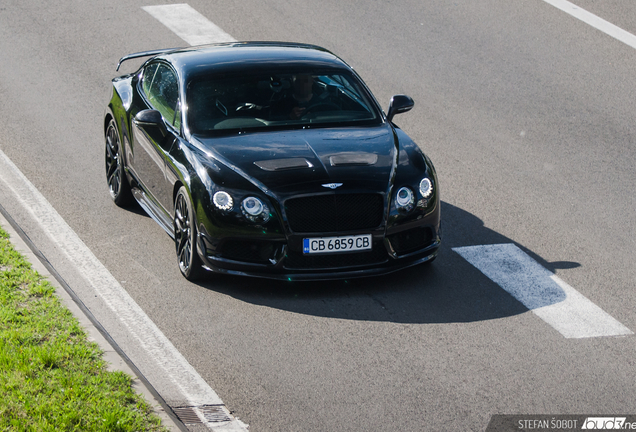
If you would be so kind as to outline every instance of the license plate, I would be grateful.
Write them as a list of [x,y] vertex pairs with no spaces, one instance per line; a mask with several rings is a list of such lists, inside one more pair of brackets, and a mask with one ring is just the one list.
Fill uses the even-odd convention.
[[363,235],[323,237],[307,238],[303,239],[303,254],[318,254],[357,251],[371,250],[372,247],[371,242],[372,237],[371,234],[363,234]]

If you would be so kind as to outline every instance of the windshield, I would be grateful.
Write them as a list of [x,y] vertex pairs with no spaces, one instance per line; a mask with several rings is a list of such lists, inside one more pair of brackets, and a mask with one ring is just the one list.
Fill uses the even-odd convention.
[[339,71],[320,74],[311,73],[275,74],[267,73],[245,76],[215,76],[195,79],[188,84],[186,93],[187,107],[187,120],[191,133],[198,134],[254,128],[272,128],[289,126],[328,125],[353,125],[363,123],[375,123],[380,121],[380,116],[363,87],[354,76]]

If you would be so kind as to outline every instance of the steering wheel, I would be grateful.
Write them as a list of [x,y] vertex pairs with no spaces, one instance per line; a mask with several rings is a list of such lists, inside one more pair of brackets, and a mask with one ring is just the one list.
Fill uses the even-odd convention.
[[245,102],[247,103],[242,103],[237,106],[235,110],[237,112],[242,111],[246,111],[254,109],[260,109],[260,107],[253,103]]

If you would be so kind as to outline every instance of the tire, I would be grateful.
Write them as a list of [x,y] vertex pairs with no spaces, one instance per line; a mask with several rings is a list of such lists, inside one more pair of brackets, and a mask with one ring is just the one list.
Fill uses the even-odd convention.
[[115,204],[121,207],[125,207],[131,202],[132,196],[131,189],[124,170],[123,150],[115,121],[111,119],[108,125],[105,136],[105,160],[106,176],[110,194]]
[[196,249],[197,231],[193,207],[186,188],[182,186],[179,190],[175,199],[173,223],[174,227],[176,252],[179,266],[181,273],[187,280],[192,281],[199,279],[203,273],[202,263]]

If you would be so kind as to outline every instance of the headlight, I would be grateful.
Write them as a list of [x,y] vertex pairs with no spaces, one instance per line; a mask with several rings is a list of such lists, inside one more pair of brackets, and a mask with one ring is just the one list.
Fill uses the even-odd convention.
[[247,197],[242,201],[241,205],[241,209],[244,216],[249,220],[253,222],[266,222],[270,219],[269,208],[259,198],[253,197]]
[[429,198],[433,191],[433,186],[431,180],[427,178],[423,178],[420,183],[419,188],[421,194],[423,198]]
[[214,205],[219,209],[225,211],[230,211],[233,207],[233,200],[231,196],[227,192],[223,191],[218,191],[214,194],[213,199]]
[[415,199],[413,191],[407,187],[403,187],[398,190],[396,197],[396,204],[399,210],[408,212],[408,211],[412,210],[414,205]]

